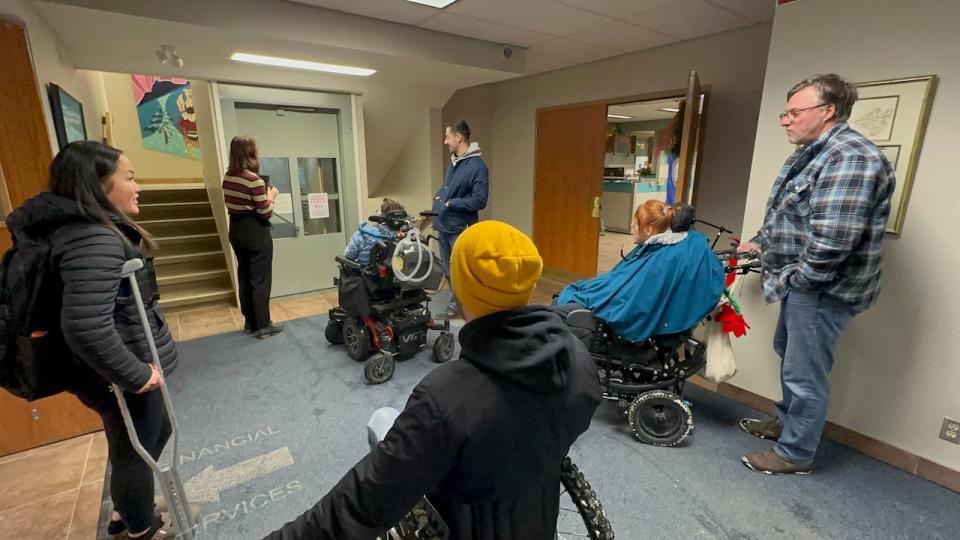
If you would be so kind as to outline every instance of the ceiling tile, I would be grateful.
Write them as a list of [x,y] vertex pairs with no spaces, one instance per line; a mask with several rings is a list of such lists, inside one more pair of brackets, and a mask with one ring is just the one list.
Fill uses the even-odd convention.
[[674,0],[553,0],[556,2],[588,11],[617,19],[621,19],[644,10],[656,9],[670,4]]
[[708,2],[735,12],[757,22],[768,22],[773,20],[776,3],[776,0],[707,0]]
[[431,7],[400,0],[350,0],[340,9],[342,11],[369,17],[406,24],[418,24],[441,12],[440,10]]
[[516,0],[460,0],[443,11],[502,24],[536,31],[556,36],[561,36],[574,31],[608,22],[609,18],[548,0],[525,0],[521,3]]
[[582,63],[596,60],[621,54],[618,50],[570,40],[563,38],[558,38],[534,46],[527,50],[527,54],[543,55],[576,63]]
[[475,19],[446,12],[442,12],[418,25],[423,28],[499,43],[527,47],[553,39],[554,36]]
[[676,0],[667,8],[643,11],[627,18],[627,22],[673,35],[689,39],[750,25],[754,22],[731,12],[700,0]]
[[556,58],[540,52],[534,51],[531,48],[525,55],[525,73],[536,73],[555,70],[574,65],[573,61]]
[[338,10],[349,2],[351,0],[286,0],[290,2],[304,4],[319,7],[330,9]]
[[564,37],[578,41],[611,48],[624,52],[631,52],[675,42],[683,39],[652,30],[620,22],[612,21],[598,26],[571,33]]

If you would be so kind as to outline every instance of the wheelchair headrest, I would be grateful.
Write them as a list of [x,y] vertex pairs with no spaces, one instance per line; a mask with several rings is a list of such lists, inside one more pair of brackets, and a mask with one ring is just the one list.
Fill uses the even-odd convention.
[[671,224],[671,230],[674,232],[679,232],[688,231],[695,221],[695,208],[691,205],[683,203],[679,203],[675,205],[674,204],[675,212],[674,218]]
[[408,223],[409,217],[405,210],[394,210],[382,215],[374,215],[369,217],[369,221],[377,223],[382,223],[395,230],[402,230]]

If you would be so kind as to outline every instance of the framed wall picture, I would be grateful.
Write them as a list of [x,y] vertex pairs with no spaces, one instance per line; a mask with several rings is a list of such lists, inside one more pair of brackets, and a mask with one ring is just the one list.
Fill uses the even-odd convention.
[[857,87],[859,98],[852,111],[848,124],[876,144],[886,157],[895,171],[896,185],[891,204],[891,213],[888,223],[887,232],[897,234],[901,232],[903,225],[937,81],[936,75],[860,83]]
[[48,89],[52,113],[58,144],[61,149],[71,142],[88,139],[87,137],[82,104],[58,85],[50,83]]

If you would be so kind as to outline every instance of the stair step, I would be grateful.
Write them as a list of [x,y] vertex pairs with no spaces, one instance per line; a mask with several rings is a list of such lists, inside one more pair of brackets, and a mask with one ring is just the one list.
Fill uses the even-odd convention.
[[155,202],[157,203],[146,202],[139,204],[139,208],[140,212],[138,216],[140,221],[149,221],[205,217],[213,217],[212,208],[209,201],[203,200],[201,201],[165,202]]
[[214,258],[217,256],[223,256],[222,251],[207,251],[198,253],[171,255],[173,254],[165,254],[156,256],[154,260],[155,266],[158,266],[174,264],[205,258]]
[[155,237],[164,237],[177,236],[191,234],[200,234],[217,233],[216,220],[212,217],[202,217],[171,219],[165,219],[142,221],[136,222]]
[[199,239],[215,238],[219,238],[218,233],[200,233],[198,234],[189,234],[161,237],[155,237],[154,239],[159,243],[165,242],[167,243],[182,242]]
[[156,254],[160,256],[173,255],[189,255],[199,253],[205,253],[217,250],[222,249],[220,241],[219,235],[215,234],[201,234],[197,235],[185,235],[179,236],[155,238],[160,248]]
[[229,300],[234,298],[234,291],[230,288],[203,288],[192,291],[181,291],[176,293],[166,294],[161,294],[160,303],[161,308],[165,310],[176,308],[191,307],[201,304]]
[[201,281],[215,278],[228,277],[229,273],[227,268],[222,269],[188,272],[166,275],[158,275],[157,280],[160,286]]

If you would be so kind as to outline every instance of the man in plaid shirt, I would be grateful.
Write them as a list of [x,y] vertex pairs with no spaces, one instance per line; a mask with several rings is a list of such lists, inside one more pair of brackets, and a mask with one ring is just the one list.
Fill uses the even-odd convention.
[[787,160],[773,186],[766,208],[764,223],[757,235],[739,249],[761,253],[763,294],[767,303],[782,302],[773,348],[782,359],[781,376],[783,399],[776,404],[776,416],[767,420],[741,419],[740,427],[754,436],[777,441],[772,450],[747,454],[741,461],[753,471],[765,473],[809,474],[826,419],[829,397],[829,375],[838,338],[851,319],[877,301],[882,263],[882,243],[895,184],[892,167],[877,147],[846,123],[857,97],[856,87],[834,74],[814,76],[797,84],[787,93],[787,109],[779,116],[789,141],[799,147]]

